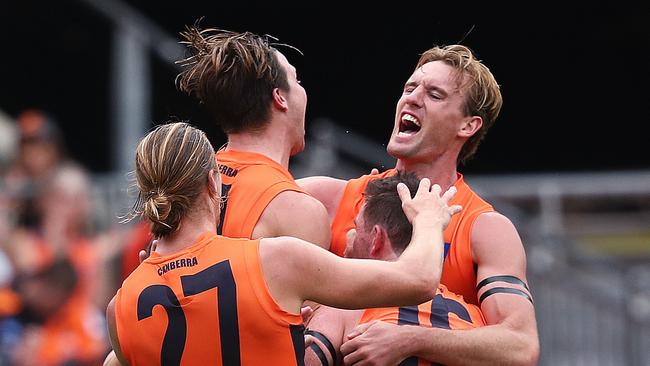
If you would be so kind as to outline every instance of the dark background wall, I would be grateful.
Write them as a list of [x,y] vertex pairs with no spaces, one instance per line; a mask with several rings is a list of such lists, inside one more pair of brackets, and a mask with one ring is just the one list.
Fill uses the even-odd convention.
[[[203,25],[235,30],[269,34],[300,49],[305,55],[288,54],[309,94],[307,121],[326,116],[381,143],[386,142],[392,127],[395,102],[420,53],[434,44],[462,43],[471,47],[493,72],[502,86],[504,105],[501,116],[479,150],[479,155],[462,170],[469,173],[507,173],[650,169],[647,137],[650,72],[650,13],[641,10],[641,5],[574,5],[497,9],[452,9],[399,1],[388,9],[330,2],[321,6],[263,4],[228,6],[212,1],[155,2],[134,0],[127,2],[174,35],[203,15]],[[110,171],[110,70],[111,24],[81,2],[70,0],[47,2],[28,0],[3,2],[0,6],[0,109],[14,115],[24,108],[37,107],[53,112],[64,130],[71,154],[95,172]],[[152,57],[154,124],[172,115],[187,118],[208,131],[215,145],[223,144],[223,137],[193,100],[180,94],[174,87],[175,69]]]

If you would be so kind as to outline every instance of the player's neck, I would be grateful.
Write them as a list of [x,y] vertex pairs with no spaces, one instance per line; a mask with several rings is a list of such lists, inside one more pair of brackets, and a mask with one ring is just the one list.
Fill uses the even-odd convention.
[[458,179],[456,166],[456,162],[445,161],[444,159],[438,159],[431,162],[413,161],[397,159],[396,169],[403,172],[408,172],[415,173],[420,178],[429,178],[432,183],[439,184],[444,191],[453,185]]
[[202,234],[206,232],[216,232],[216,223],[210,218],[213,216],[204,211],[202,215],[191,215],[186,217],[181,224],[178,231],[167,237],[158,240],[156,251],[161,255],[168,255],[176,253],[185,249],[193,245],[199,237]]
[[289,134],[279,131],[275,131],[271,128],[267,128],[262,131],[237,133],[228,135],[228,142],[226,150],[230,149],[240,151],[254,152],[264,155],[280,164],[286,168],[288,168],[289,161],[291,154],[292,143],[289,139]]

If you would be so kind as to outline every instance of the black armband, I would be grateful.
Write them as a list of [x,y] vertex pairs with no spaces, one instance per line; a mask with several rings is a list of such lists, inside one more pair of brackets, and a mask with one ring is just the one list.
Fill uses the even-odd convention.
[[480,296],[479,300],[479,304],[481,304],[485,298],[497,293],[506,293],[518,295],[523,297],[529,300],[533,305],[534,303],[532,299],[529,294],[521,290],[513,288],[501,287],[495,287],[486,291]]
[[311,343],[310,348],[315,354],[319,359],[322,365],[323,366],[330,366],[325,354],[320,347],[315,343]]
[[484,279],[478,284],[476,288],[477,292],[483,287],[488,284],[495,282],[506,282],[511,284],[520,285],[524,287],[528,291],[530,291],[527,285],[521,280],[517,277],[510,275],[499,275],[488,277]]
[[[337,358],[337,353],[335,348],[329,339],[325,335],[320,332],[313,330],[307,329],[304,334],[310,335],[314,337],[323,343],[329,352],[332,358],[334,364],[336,364]],[[321,362],[323,366],[329,366],[328,361],[324,353],[318,344],[312,343],[310,347],[314,352]]]

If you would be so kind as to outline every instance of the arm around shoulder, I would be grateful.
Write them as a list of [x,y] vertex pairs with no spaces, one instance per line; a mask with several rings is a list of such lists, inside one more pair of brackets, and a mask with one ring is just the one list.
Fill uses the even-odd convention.
[[435,184],[431,190],[429,179],[423,179],[413,199],[406,185],[401,184],[397,187],[404,212],[413,225],[412,240],[397,261],[391,262],[373,260],[341,258],[329,252],[318,249],[294,238],[263,239],[260,244],[260,255],[265,276],[272,294],[281,294],[295,307],[295,296],[301,301],[310,300],[323,304],[341,308],[354,309],[368,307],[414,305],[430,299],[435,294],[440,278],[443,253],[443,241],[442,232],[453,214],[459,211],[460,207],[447,205],[455,192],[454,187],[441,196],[440,187]]
[[362,259],[349,259],[340,257],[306,242],[292,237],[264,238],[260,243],[260,254],[264,276],[270,291],[275,300],[287,311],[296,312],[305,299],[329,306],[346,309],[358,309],[375,306],[412,305],[422,302],[431,297],[438,283],[436,277],[424,279],[421,268],[408,267],[401,263]]

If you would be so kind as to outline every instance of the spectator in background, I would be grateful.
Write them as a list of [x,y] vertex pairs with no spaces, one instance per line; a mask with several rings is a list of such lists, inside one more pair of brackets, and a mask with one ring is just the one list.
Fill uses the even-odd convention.
[[[1,247],[15,272],[15,279],[6,298],[17,299],[15,305],[6,309],[0,334],[3,346],[8,345],[12,351],[10,357],[16,359],[17,364],[60,365],[81,354],[84,360],[101,358],[105,352],[107,344],[104,334],[103,317],[100,308],[105,306],[107,299],[102,299],[104,283],[99,276],[102,263],[97,255],[92,230],[92,217],[91,180],[88,172],[80,165],[66,157],[62,135],[54,120],[42,111],[30,110],[20,114],[16,120],[20,136],[18,154],[5,179],[10,208],[16,212],[10,219],[8,234]],[[3,322],[10,317],[14,322]],[[64,342],[66,347],[57,342]]]
[[21,329],[19,340],[12,355],[18,364],[51,365],[61,365],[72,360],[77,364],[96,364],[106,351],[107,343],[104,330],[104,318],[99,306],[105,303],[102,278],[100,258],[96,254],[93,237],[88,234],[85,219],[90,215],[89,180],[85,170],[73,165],[62,165],[40,187],[35,198],[36,227],[32,228],[21,226],[13,234],[7,245],[7,252],[16,272],[15,291],[21,301],[17,319]]
[[71,365],[98,365],[106,350],[103,316],[96,309],[77,295],[79,283],[82,279],[72,262],[64,257],[59,257],[36,272],[19,276],[16,282],[16,289],[22,300],[22,308],[16,316],[13,329],[19,337],[15,337],[12,347],[7,350],[9,360],[15,365],[42,365],[46,366]]
[[40,186],[35,198],[35,227],[19,226],[13,233],[5,249],[17,273],[26,274],[37,272],[59,258],[69,258],[81,279],[78,285],[77,295],[100,308],[106,304],[106,280],[102,275],[102,262],[97,249],[89,218],[92,217],[92,201],[90,195],[90,178],[85,170],[78,165],[66,164],[61,166]]
[[3,313],[3,309],[10,303],[4,298],[5,290],[13,277],[13,269],[4,250],[5,242],[13,228],[13,223],[11,219],[12,210],[12,199],[8,192],[6,181],[6,176],[8,169],[13,162],[17,151],[18,133],[15,123],[11,118],[0,110],[0,300],[0,317]]
[[22,226],[33,227],[37,225],[34,203],[34,198],[37,190],[43,183],[64,160],[65,152],[63,138],[59,128],[53,117],[42,111],[35,109],[29,109],[20,113],[16,119],[19,139],[18,152],[13,165],[6,174],[6,193],[12,197],[15,215],[13,219],[16,224]]
[[[35,273],[39,269],[31,265],[23,266],[17,263],[21,259],[17,249],[21,249],[21,240],[18,240],[26,228],[35,229],[36,225],[34,218],[36,217],[34,200],[36,189],[58,163],[62,154],[60,149],[61,137],[54,121],[43,112],[36,110],[26,110],[18,115],[17,120],[3,119],[10,121],[11,125],[4,123],[2,138],[1,185],[0,206],[0,250],[7,263],[3,264],[5,276],[0,293],[1,304],[0,309],[0,361],[9,362],[9,352],[21,341],[23,325],[14,317],[22,311],[23,300],[16,290],[14,281],[16,276],[23,278],[23,273]],[[13,149],[7,149],[5,142],[12,143]],[[5,130],[11,132],[5,136]],[[7,139],[11,133],[13,139]]]
[[12,317],[17,314],[20,308],[20,298],[11,287],[14,277],[14,267],[4,249],[14,226],[13,214],[14,210],[14,200],[7,187],[8,172],[13,163],[17,153],[18,137],[18,129],[16,123],[11,117],[0,110],[0,365],[10,364],[10,356],[9,351],[13,349],[20,338],[20,324]]

